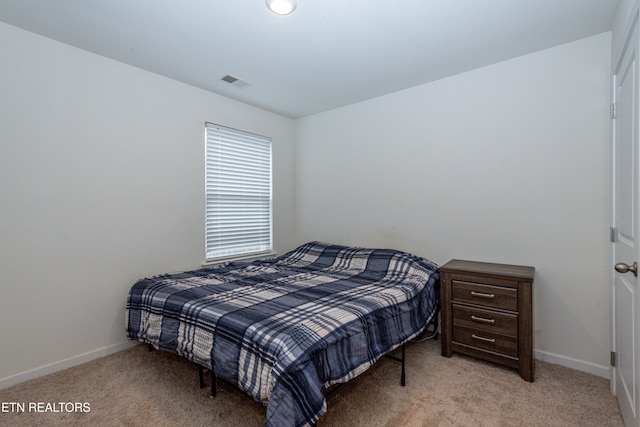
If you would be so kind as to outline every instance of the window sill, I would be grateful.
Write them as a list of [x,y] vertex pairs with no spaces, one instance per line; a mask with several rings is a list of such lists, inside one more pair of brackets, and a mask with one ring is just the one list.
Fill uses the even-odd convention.
[[220,258],[213,260],[204,261],[202,264],[203,267],[212,267],[223,264],[228,262],[237,261],[249,261],[261,259],[266,258],[272,258],[278,255],[276,253],[272,251],[268,252],[256,253],[243,256]]

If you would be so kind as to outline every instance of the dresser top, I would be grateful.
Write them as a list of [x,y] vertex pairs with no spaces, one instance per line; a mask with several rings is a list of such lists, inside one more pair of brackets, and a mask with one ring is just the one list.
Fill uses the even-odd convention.
[[535,268],[530,266],[513,265],[493,263],[472,261],[454,259],[439,267],[441,271],[455,271],[489,275],[505,276],[513,278],[529,280],[532,281],[534,276]]

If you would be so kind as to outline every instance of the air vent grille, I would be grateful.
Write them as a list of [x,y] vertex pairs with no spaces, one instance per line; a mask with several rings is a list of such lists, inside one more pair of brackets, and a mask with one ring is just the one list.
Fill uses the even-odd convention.
[[221,80],[231,85],[236,87],[243,88],[250,86],[251,84],[237,77],[230,75],[227,74],[221,78]]

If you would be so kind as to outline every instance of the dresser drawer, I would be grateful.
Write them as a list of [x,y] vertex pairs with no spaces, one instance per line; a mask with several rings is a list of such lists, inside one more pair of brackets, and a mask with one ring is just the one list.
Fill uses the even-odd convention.
[[453,330],[453,341],[470,346],[503,354],[514,357],[518,357],[518,341],[517,337],[507,336],[491,332],[460,326],[456,326]]
[[518,316],[513,314],[501,313],[489,310],[486,310],[453,304],[452,306],[453,314],[453,322],[455,326],[459,325],[480,330],[492,332],[504,335],[517,336],[518,328]]
[[459,302],[500,309],[514,311],[518,311],[518,304],[517,289],[469,282],[461,281],[453,279],[452,282],[452,298],[453,302]]

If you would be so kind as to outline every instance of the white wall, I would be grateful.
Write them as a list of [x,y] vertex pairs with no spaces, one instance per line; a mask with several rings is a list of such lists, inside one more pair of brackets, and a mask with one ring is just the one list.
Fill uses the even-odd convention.
[[0,354],[0,387],[123,347],[124,338],[124,302],[130,286],[137,278],[163,272],[198,267],[203,257],[203,123],[209,121],[270,136],[274,142],[274,226],[276,250],[282,252],[311,239],[358,245],[394,247],[423,255],[439,263],[456,258],[535,265],[537,270],[535,283],[536,347],[539,355],[606,375],[609,354],[608,235],[609,76],[610,34],[604,34],[336,110],[293,121],[0,23],[0,168]]
[[302,241],[315,239],[371,247],[392,247],[416,253],[441,264],[452,258],[531,265],[535,266],[535,346],[539,357],[608,376],[610,321],[608,285],[608,228],[609,96],[610,32],[396,93],[298,120],[296,157],[298,238]]
[[293,199],[294,121],[0,23],[0,197],[0,387],[122,348],[125,338],[124,309],[127,293],[134,281],[144,276],[199,267],[204,257],[204,121],[209,121],[273,137],[275,250],[286,251],[292,247],[294,214]]

